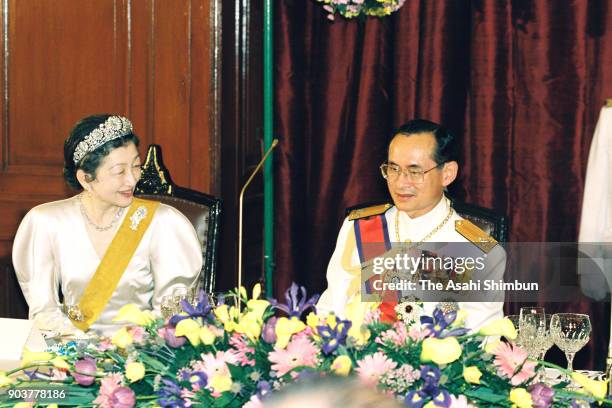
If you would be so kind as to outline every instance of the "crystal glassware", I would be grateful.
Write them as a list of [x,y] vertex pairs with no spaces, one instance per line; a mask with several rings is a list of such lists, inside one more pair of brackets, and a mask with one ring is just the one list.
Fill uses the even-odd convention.
[[186,286],[178,286],[173,289],[172,294],[173,301],[176,309],[176,313],[180,313],[183,309],[181,302],[184,300],[193,305],[196,298],[195,293],[195,288],[190,287]]
[[552,316],[550,326],[550,330],[554,342],[565,354],[567,361],[567,370],[573,370],[573,360],[576,353],[588,343],[591,330],[591,326],[589,316],[584,314],[566,313],[559,313]]
[[530,357],[534,359],[538,358],[540,354],[540,344],[546,329],[546,320],[544,308],[540,307],[524,307],[520,309],[519,325],[519,329],[521,333],[522,345],[528,352]]
[[554,344],[553,338],[550,329],[551,316],[546,314],[545,319],[545,323],[544,330],[542,334],[538,339],[538,346],[539,352],[538,359],[543,361],[547,352]]
[[160,306],[160,310],[163,318],[167,319],[171,317],[177,313],[173,297],[172,295],[166,295],[161,298]]

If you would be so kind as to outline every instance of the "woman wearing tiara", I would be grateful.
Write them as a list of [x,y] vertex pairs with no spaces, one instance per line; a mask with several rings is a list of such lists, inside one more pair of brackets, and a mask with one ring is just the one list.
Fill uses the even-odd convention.
[[[16,235],[13,247],[13,262],[17,276],[29,308],[29,316],[41,330],[50,331],[64,335],[90,330],[99,335],[110,335],[120,326],[112,321],[121,307],[132,302],[142,310],[158,310],[162,296],[171,293],[175,286],[190,286],[197,280],[202,266],[202,253],[196,233],[190,222],[179,212],[170,206],[134,197],[134,189],[141,175],[141,161],[137,148],[139,142],[128,119],[119,116],[97,115],[86,117],[77,123],[64,144],[64,175],[66,182],[81,193],[67,199],[43,204],[30,210],[21,223]],[[60,289],[63,296],[63,306],[60,300]]]

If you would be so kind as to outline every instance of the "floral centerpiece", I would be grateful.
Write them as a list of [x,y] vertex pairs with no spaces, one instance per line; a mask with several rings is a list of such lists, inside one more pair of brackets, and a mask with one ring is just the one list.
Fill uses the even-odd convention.
[[323,4],[323,8],[328,14],[327,19],[334,20],[336,13],[346,18],[350,18],[372,16],[381,17],[389,15],[398,10],[404,4],[405,0],[318,0],[316,1]]
[[[423,316],[418,304],[401,304],[394,308],[359,302],[348,305],[345,318],[316,315],[315,305],[319,296],[307,297],[305,289],[294,284],[287,292],[285,303],[261,298],[258,284],[249,299],[244,288],[234,294],[241,306],[226,303],[221,299],[213,306],[202,292],[195,306],[183,301],[183,312],[164,321],[129,304],[121,309],[115,320],[129,323],[111,338],[85,344],[68,344],[52,352],[25,353],[21,369],[0,374],[0,406],[14,406],[16,392],[20,390],[44,389],[48,392],[36,402],[40,406],[89,406],[130,408],[134,406],[153,407],[260,407],[271,393],[303,377],[316,376],[353,376],[364,384],[393,395],[410,407],[461,407],[491,405],[502,407],[529,407],[570,406],[579,402],[612,402],[606,399],[607,384],[576,373],[568,373],[581,389],[573,392],[565,389],[566,381],[553,386],[540,382],[538,373],[546,363],[529,360],[526,352],[512,343],[517,333],[510,320],[503,318],[472,334],[462,327],[463,312],[435,310],[432,316]],[[52,398],[50,390],[64,392]],[[502,336],[503,341],[495,340],[490,336]]]

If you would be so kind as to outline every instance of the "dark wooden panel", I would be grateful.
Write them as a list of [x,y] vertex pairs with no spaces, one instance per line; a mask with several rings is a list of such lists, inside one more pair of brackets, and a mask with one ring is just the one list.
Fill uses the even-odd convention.
[[211,18],[215,12],[214,5],[215,1],[205,0],[192,0],[191,19],[192,28],[191,33],[191,89],[190,130],[191,142],[189,175],[190,173],[190,187],[195,190],[208,191],[213,194],[219,194],[212,185],[214,166],[216,158],[216,141],[212,140],[214,136],[213,130],[214,122],[218,113],[215,109],[214,102],[212,95],[215,86],[211,77],[212,73],[214,52],[216,33],[209,29]]
[[[189,130],[190,70],[189,60],[190,56],[190,24],[191,14],[188,0],[176,0],[171,2],[155,1],[154,18],[154,64],[155,76],[166,78],[166,81],[155,81],[154,86],[155,99],[154,104],[154,141],[164,147],[164,161],[172,173],[175,182],[180,185],[189,185]],[[172,149],[165,149],[168,145],[172,145]]]
[[126,52],[126,13],[121,1],[80,2],[77,8],[74,0],[40,0],[35,2],[11,0],[9,4],[8,57],[8,110],[8,164],[45,164],[59,168],[62,164],[62,143],[68,131],[80,117],[96,112],[125,112]]

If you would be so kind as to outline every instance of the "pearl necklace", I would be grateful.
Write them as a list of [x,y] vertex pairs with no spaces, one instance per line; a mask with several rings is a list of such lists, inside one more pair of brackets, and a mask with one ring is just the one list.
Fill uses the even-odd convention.
[[106,226],[99,226],[90,219],[88,215],[82,199],[82,195],[79,195],[80,209],[82,214],[90,226],[91,226],[96,230],[100,232],[106,231],[112,228],[122,216],[126,208],[119,208],[112,221]]

